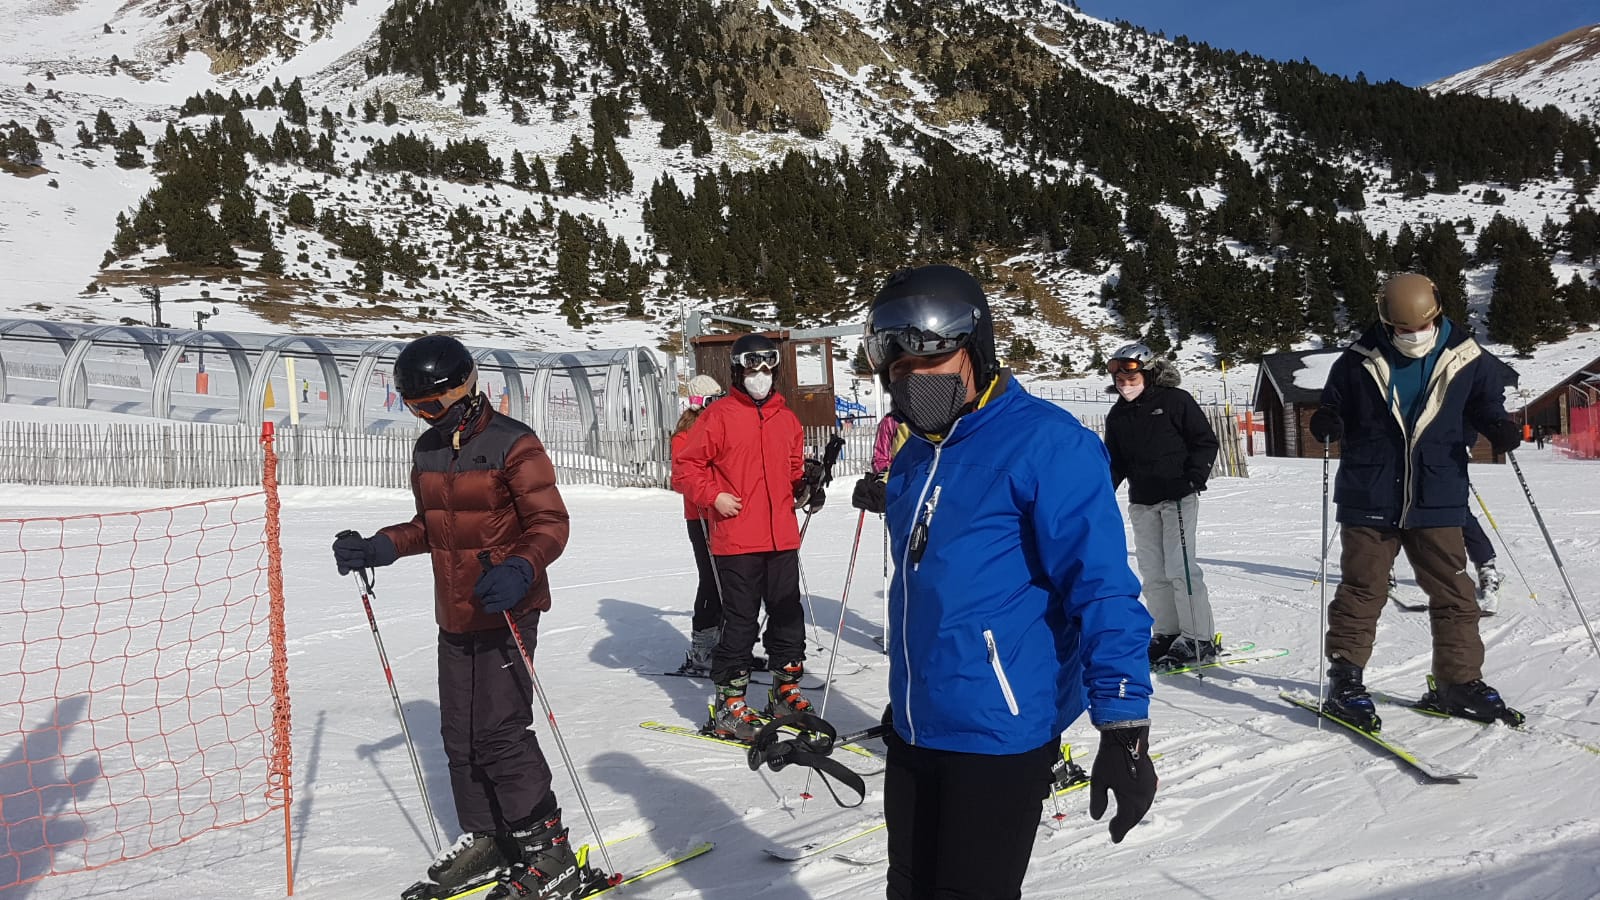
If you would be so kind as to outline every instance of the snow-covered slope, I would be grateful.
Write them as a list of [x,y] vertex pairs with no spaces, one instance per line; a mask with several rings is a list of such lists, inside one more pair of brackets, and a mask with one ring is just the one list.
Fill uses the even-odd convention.
[[[166,60],[194,23],[171,19],[179,5],[162,2],[0,0],[0,121],[51,122],[57,141],[43,144],[43,171],[22,177],[0,173],[0,314],[101,321],[148,319],[137,288],[157,284],[175,304],[168,321],[189,325],[186,303],[221,306],[222,315],[207,327],[389,336],[448,328],[480,342],[548,348],[667,344],[686,306],[733,312],[750,298],[687,287],[664,270],[643,216],[653,182],[667,175],[687,190],[697,176],[772,164],[792,149],[827,157],[881,140],[895,163],[918,164],[916,150],[889,135],[925,134],[996,165],[1089,179],[1120,203],[1119,187],[1072,159],[1034,161],[959,103],[940,102],[916,55],[881,19],[882,3],[834,0],[800,6],[763,0],[748,7],[769,13],[783,34],[821,34],[809,71],[827,114],[822,135],[711,128],[712,148],[706,156],[659,145],[660,124],[634,104],[631,133],[616,142],[633,175],[633,187],[599,199],[519,188],[507,180],[472,183],[356,169],[375,142],[411,132],[434,141],[481,139],[503,161],[517,151],[550,167],[575,138],[591,139],[590,101],[612,90],[604,72],[583,72],[559,103],[528,103],[524,122],[490,90],[483,115],[462,116],[458,82],[425,91],[416,76],[368,73],[363,64],[391,0],[353,0],[319,29],[303,16],[274,24],[272,32],[294,37],[252,63],[194,49]],[[204,90],[253,98],[261,88],[302,78],[312,138],[328,136],[336,170],[277,163],[255,167],[248,182],[286,260],[281,277],[260,273],[260,253],[240,249],[242,268],[214,269],[170,265],[159,243],[103,264],[119,212],[130,214],[155,181],[149,169],[117,167],[110,147],[78,147],[73,132],[104,108],[118,130],[133,122],[153,142],[170,124],[199,133],[222,117],[178,114],[184,100]],[[1276,121],[1248,133],[1242,124],[1261,104],[1260,86],[1220,77],[1204,52],[1038,0],[962,5],[1022,25],[1029,49],[1172,117],[1185,117],[1253,165],[1297,139]],[[1123,344],[1119,315],[1101,300],[1101,290],[1119,276],[1116,263],[1091,272],[1062,265],[1056,254],[1019,245],[991,253],[1001,331],[1037,346],[1042,371],[1060,353],[1080,372],[1093,355]],[[1455,192],[1405,195],[1383,159],[1328,160],[1366,178],[1365,226],[1373,235],[1439,222],[1483,224],[1501,212],[1537,231],[1547,218],[1559,227],[1575,199],[1571,178],[1532,179],[1517,185],[1465,183]],[[590,300],[584,323],[574,328],[554,284],[559,239],[547,221],[562,214],[584,217],[646,268],[639,316],[610,300]],[[380,240],[400,239],[438,265],[404,278],[388,272],[379,289],[363,286],[360,267],[314,226],[285,221],[286,199],[298,192],[371,225]],[[565,5],[514,1],[510,11],[549,30],[559,54],[587,52]],[[1216,359],[1209,339],[1184,341],[1178,359],[1204,383],[1215,377]],[[1470,308],[1480,337],[1494,272],[1492,265],[1469,271]],[[283,118],[276,108],[242,112],[257,135],[268,136]],[[466,240],[453,233],[450,219],[460,210],[483,219],[488,228]],[[1593,274],[1593,264],[1557,256],[1553,269],[1559,282]],[[365,121],[361,108],[369,99],[393,102],[398,122]],[[1163,202],[1158,211],[1188,243],[1188,212]],[[1215,210],[1227,197],[1220,185],[1199,185],[1200,212]],[[1592,358],[1594,342],[1581,333],[1568,356]],[[755,297],[747,312],[771,318],[773,306]],[[1254,252],[1250,265],[1271,266],[1273,254]],[[318,114],[326,106],[334,127],[323,130]],[[600,5],[638,12],[637,1]],[[1230,386],[1249,382],[1248,368]]]
[[1576,29],[1525,50],[1439,80],[1427,86],[1430,90],[1470,92],[1486,96],[1516,98],[1532,108],[1550,104],[1573,116],[1600,121],[1600,23]]

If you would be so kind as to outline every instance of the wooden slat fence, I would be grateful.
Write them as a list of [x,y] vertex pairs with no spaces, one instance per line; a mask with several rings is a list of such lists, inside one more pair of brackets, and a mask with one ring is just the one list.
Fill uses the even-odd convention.
[[[209,488],[259,484],[262,458],[258,431],[249,427],[183,423],[95,424],[49,423],[0,420],[0,483],[169,488]],[[316,429],[278,428],[275,437],[280,485],[408,488],[415,434],[353,433]],[[593,430],[583,432],[558,430],[541,436],[557,469],[560,484],[599,484],[618,487],[665,487],[669,485],[668,436],[636,437],[632,432]]]

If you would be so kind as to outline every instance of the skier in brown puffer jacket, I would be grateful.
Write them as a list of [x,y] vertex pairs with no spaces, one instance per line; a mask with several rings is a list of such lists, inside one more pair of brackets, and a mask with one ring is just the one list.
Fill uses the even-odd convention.
[[472,354],[455,338],[432,334],[406,345],[395,363],[395,385],[408,410],[431,425],[416,441],[411,479],[418,514],[410,521],[383,528],[369,539],[350,532],[336,540],[333,548],[340,573],[392,564],[400,557],[428,553],[433,563],[441,729],[462,837],[428,868],[429,879],[404,893],[408,897],[446,896],[501,877],[490,897],[564,897],[577,888],[581,875],[551,785],[551,771],[532,729],[532,684],[506,620],[509,613],[531,654],[541,613],[551,607],[547,568],[563,552],[569,533],[568,514],[556,485],[555,470],[538,437],[527,425],[495,411],[479,388]]

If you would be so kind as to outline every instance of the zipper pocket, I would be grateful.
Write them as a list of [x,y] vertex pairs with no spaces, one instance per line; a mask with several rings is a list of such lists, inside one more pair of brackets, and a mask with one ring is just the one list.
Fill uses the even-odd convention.
[[1019,707],[999,657],[995,639],[992,631],[986,629],[983,633],[987,649],[988,659],[995,674],[1010,713],[1014,716],[1020,716]]

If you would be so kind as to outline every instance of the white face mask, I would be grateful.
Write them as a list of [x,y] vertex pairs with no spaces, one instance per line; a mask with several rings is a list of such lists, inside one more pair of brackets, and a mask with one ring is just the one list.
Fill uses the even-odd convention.
[[1123,399],[1131,402],[1141,395],[1144,387],[1142,378],[1139,382],[1131,384],[1117,384],[1116,389]]
[[773,379],[770,372],[757,371],[747,374],[742,382],[748,394],[755,400],[760,401],[766,399],[772,388]]
[[1396,349],[1409,358],[1421,358],[1426,356],[1432,349],[1438,333],[1436,327],[1431,326],[1421,331],[1405,334],[1396,332],[1391,335],[1392,342]]

